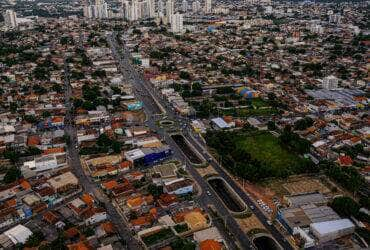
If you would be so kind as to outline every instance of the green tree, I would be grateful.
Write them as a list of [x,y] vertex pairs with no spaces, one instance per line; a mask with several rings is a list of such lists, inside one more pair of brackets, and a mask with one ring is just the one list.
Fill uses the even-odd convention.
[[62,36],[60,39],[61,46],[62,45],[73,45],[74,43],[74,41],[72,37],[68,36]]
[[92,101],[96,100],[97,98],[101,96],[100,90],[98,85],[93,85],[91,88],[88,84],[84,84],[82,88],[83,96],[85,100]]
[[98,78],[106,78],[107,74],[106,76],[106,71],[104,70],[98,70],[100,69],[96,70],[90,75],[95,79]]
[[25,246],[28,247],[37,247],[45,238],[45,237],[41,231],[35,231],[37,232],[33,232],[33,234],[29,236],[25,243]]
[[183,239],[179,237],[176,240],[171,243],[171,245],[172,249],[181,250],[194,250],[196,249],[196,245],[191,241],[187,239]]
[[47,118],[51,116],[51,113],[48,111],[43,111],[42,116],[42,117]]
[[63,88],[62,85],[55,83],[54,83],[52,87],[52,90],[58,93],[62,93],[63,92]]
[[343,168],[332,162],[324,161],[322,162],[321,162],[319,167],[325,171],[326,175],[333,179],[339,184],[349,191],[353,192],[355,194],[363,187],[367,184],[365,180],[359,173],[356,168],[350,167]]
[[85,103],[84,101],[81,107],[86,110],[94,110],[96,107],[93,102],[89,101],[85,101]]
[[179,76],[181,79],[189,80],[190,78],[190,74],[186,71],[180,71]]
[[267,125],[268,129],[274,131],[272,130],[276,130],[276,125],[274,121],[268,121]]
[[9,108],[12,113],[16,113],[18,109],[18,104],[15,102],[11,102]]
[[63,232],[60,232],[57,239],[56,239],[49,244],[50,249],[49,247],[48,249],[68,250],[67,249],[65,242],[66,244],[66,242]]
[[50,74],[47,68],[46,67],[38,66],[33,70],[33,75],[36,79],[41,80],[48,80],[50,78]]
[[103,147],[107,147],[111,146],[112,142],[112,140],[104,133],[100,135],[97,140],[97,145]]
[[148,193],[149,193],[155,197],[159,197],[162,193],[163,195],[163,188],[162,186],[158,186],[154,184],[149,184],[147,188]]
[[352,198],[348,197],[336,197],[330,205],[339,215],[347,217],[353,216],[356,217],[358,216],[360,207]]
[[25,156],[29,156],[40,155],[42,152],[43,151],[38,148],[33,146],[29,146],[31,147],[28,147],[27,152],[26,151]]
[[85,78],[85,76],[83,72],[79,71],[72,71],[71,74],[71,78],[73,79],[80,80]]
[[111,90],[112,90],[114,94],[121,94],[121,89],[120,88],[115,86],[111,86]]
[[18,161],[20,156],[20,153],[17,151],[6,149],[3,153],[4,158],[8,159],[14,163]]
[[282,133],[279,137],[279,140],[282,147],[285,147],[298,153],[303,154],[309,152],[310,150],[311,143],[308,141],[302,138],[298,135],[292,132],[290,126],[286,126],[288,127],[285,127]]
[[4,178],[3,182],[8,184],[13,182],[17,180],[21,177],[21,172],[17,167],[13,166],[12,167],[8,169],[4,177]]
[[314,124],[314,120],[313,119],[309,117],[305,117],[305,118],[299,120],[294,124],[294,128],[297,130],[304,130],[310,127]]
[[22,118],[29,123],[30,123],[34,124],[38,122],[38,119],[33,115],[26,115]]
[[361,197],[359,201],[360,205],[368,209],[370,209],[370,198],[368,197]]
[[217,88],[216,93],[219,94],[229,94],[234,93],[234,91],[232,87],[219,87],[221,88]]
[[34,85],[33,88],[32,88],[35,93],[40,95],[48,93],[47,92],[47,90],[43,87],[37,84],[38,85]]
[[82,106],[83,104],[83,100],[82,100],[78,98],[77,98],[73,100],[73,106],[76,108],[78,108]]
[[192,85],[191,97],[192,96],[201,96],[202,94],[202,85],[198,82],[194,82]]
[[134,34],[141,35],[142,33],[139,29],[135,28],[134,28],[132,32]]
[[115,140],[113,140],[111,145],[113,152],[119,154],[117,153],[121,153],[121,143]]
[[83,232],[83,234],[87,237],[93,236],[95,234],[95,230],[93,228],[90,227],[86,228]]

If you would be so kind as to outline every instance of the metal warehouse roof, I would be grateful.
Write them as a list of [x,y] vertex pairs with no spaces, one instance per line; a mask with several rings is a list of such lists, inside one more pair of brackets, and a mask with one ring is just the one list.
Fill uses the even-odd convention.
[[20,243],[24,244],[27,240],[32,234],[32,231],[26,227],[20,224],[4,232],[5,235],[9,237],[12,242],[16,245],[16,244]]
[[217,118],[213,118],[211,121],[216,124],[219,128],[223,129],[224,128],[228,128],[230,127],[222,118],[218,117]]
[[338,220],[330,221],[314,223],[311,224],[311,228],[316,231],[321,235],[323,235],[338,231],[349,228],[354,227],[354,224],[348,219],[340,219]]

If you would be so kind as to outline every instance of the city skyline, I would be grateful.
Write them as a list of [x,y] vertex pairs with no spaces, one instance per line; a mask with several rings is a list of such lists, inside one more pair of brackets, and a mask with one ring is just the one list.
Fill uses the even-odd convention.
[[239,1],[185,0],[92,0],[88,1],[38,0],[33,1],[5,0],[0,5],[0,249],[85,249],[110,250],[118,249],[187,250],[288,249],[367,249],[370,243],[370,166],[369,128],[370,76],[370,54],[369,3],[364,1],[299,1],[243,0]]

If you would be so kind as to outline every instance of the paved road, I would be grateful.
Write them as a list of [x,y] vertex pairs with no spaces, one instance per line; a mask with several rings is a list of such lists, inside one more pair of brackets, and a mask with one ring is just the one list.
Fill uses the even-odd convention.
[[131,232],[128,228],[128,223],[119,214],[113,206],[109,199],[105,194],[101,192],[100,188],[86,175],[81,164],[77,148],[77,131],[75,126],[71,122],[74,118],[71,110],[72,106],[70,99],[72,96],[72,91],[70,83],[69,73],[69,69],[67,64],[65,62],[64,72],[65,70],[65,88],[66,110],[67,108],[65,119],[67,124],[65,128],[66,135],[69,135],[71,143],[68,146],[69,163],[72,168],[73,173],[78,177],[81,186],[83,187],[84,191],[93,194],[99,201],[105,205],[105,208],[110,219],[116,227],[120,236],[126,243],[125,248],[132,250],[136,250],[143,249],[138,240],[134,238]]
[[[169,119],[182,122],[186,126],[183,130],[183,134],[186,138],[197,150],[205,159],[209,159],[210,157],[209,153],[208,153],[204,143],[200,138],[196,138],[189,129],[189,119],[180,116],[173,111],[166,102],[157,92],[154,87],[149,84],[140,74],[138,74],[129,61],[130,56],[128,51],[124,49],[123,58],[118,54],[116,49],[113,50],[115,56],[119,58],[119,62],[121,67],[125,68],[125,72],[129,74],[129,78],[133,80],[135,86],[141,90],[142,94],[147,92],[151,95],[144,94],[144,96],[156,99],[156,102],[161,104],[161,106],[165,108],[166,114]],[[221,177],[223,177],[248,206],[255,206],[253,201],[227,173],[214,159],[211,164]],[[253,212],[280,245],[285,249],[293,249],[291,245],[287,242],[285,238],[274,226],[270,226],[267,222],[269,219],[257,207]],[[211,190],[208,185],[191,166],[187,169],[193,176],[203,190]],[[158,130],[159,134],[163,135],[167,142],[174,150],[176,154],[183,156],[181,152],[171,138],[162,130]],[[208,197],[204,197],[204,192],[201,200],[211,200],[217,205],[216,208],[219,212],[224,210],[217,199]],[[156,125],[152,118],[150,118],[147,124],[152,128],[157,130]],[[249,240],[245,240],[244,237],[237,234],[240,242],[244,242],[241,245],[246,246],[246,241],[250,245]],[[230,227],[234,234],[241,229],[235,225]],[[154,111],[149,105],[144,108],[149,109],[149,113]],[[112,41],[112,36],[110,36],[111,45],[116,46],[116,43]],[[225,217],[226,213],[219,213]],[[230,219],[230,223],[232,224],[232,219]],[[183,159],[184,157],[179,158]]]
[[[234,190],[249,207],[254,206],[256,207],[253,212],[275,239],[284,249],[293,249],[291,245],[287,241],[283,235],[273,226],[270,225],[266,222],[269,220],[261,210],[257,207],[249,196],[245,192],[226,172],[214,158],[211,163],[210,163],[220,176],[225,179],[226,182],[230,184],[230,185]],[[207,149],[197,140],[195,140],[194,136],[189,135],[192,132],[186,131],[184,133],[191,144],[205,157],[209,157],[211,156],[207,153]]]
[[[225,238],[231,249],[237,249],[241,248],[246,249],[252,249],[254,248],[251,242],[236,222],[234,218],[230,213],[228,209],[224,206],[222,202],[209,186],[208,184],[190,164],[180,149],[165,130],[158,127],[156,121],[156,116],[151,115],[154,114],[158,111],[159,107],[155,107],[153,103],[159,102],[161,106],[166,108],[166,115],[168,115],[170,119],[175,118],[173,113],[168,110],[168,106],[160,101],[155,91],[150,91],[151,87],[146,85],[144,80],[134,69],[128,59],[127,54],[123,59],[116,49],[117,43],[108,35],[108,40],[112,48],[112,52],[118,61],[120,69],[122,69],[122,74],[124,75],[140,94],[136,97],[143,101],[145,110],[148,116],[147,124],[149,128],[157,132],[163,138],[173,151],[175,157],[187,163],[187,170],[193,177],[201,189],[201,194],[196,201],[204,208],[208,211],[208,206],[213,205],[216,209],[218,213],[225,221],[225,223],[231,234],[225,231],[218,221],[214,223],[220,230]],[[206,195],[206,191],[210,192],[211,196]],[[154,97],[156,101],[152,100]],[[238,240],[239,245],[236,244]]]
[[115,40],[113,41],[111,36],[108,36],[108,41],[110,45],[113,54],[116,58],[120,72],[122,73],[125,78],[126,82],[132,85],[135,96],[139,98],[143,102],[145,109],[150,118],[154,115],[159,115],[163,113],[163,111],[156,101],[152,96],[150,91],[146,87],[142,85],[136,84],[135,83],[137,79],[132,74],[133,70],[127,58],[122,60],[122,59],[119,55],[118,48]]

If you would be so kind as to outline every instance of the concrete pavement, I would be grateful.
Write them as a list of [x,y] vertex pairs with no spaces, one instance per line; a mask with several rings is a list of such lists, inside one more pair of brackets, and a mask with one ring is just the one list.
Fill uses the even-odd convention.
[[64,69],[65,73],[65,91],[66,107],[67,109],[65,118],[67,122],[65,129],[65,133],[70,137],[70,142],[68,146],[68,152],[70,160],[69,164],[71,165],[72,171],[77,177],[79,181],[85,192],[93,194],[100,203],[104,204],[105,208],[110,219],[115,226],[120,236],[125,242],[125,248],[132,250],[136,250],[143,249],[138,240],[134,238],[128,226],[128,222],[123,220],[125,219],[119,215],[119,214],[113,206],[109,199],[105,194],[101,192],[100,188],[95,183],[91,181],[90,177],[86,176],[80,161],[78,150],[77,137],[77,130],[71,121],[74,119],[71,109],[72,109],[72,104],[69,97],[72,97],[72,91],[70,83],[69,69],[67,64],[65,63]]
[[[119,63],[119,67],[124,70],[121,71],[125,76],[129,75],[130,82],[135,86],[135,89],[140,91],[141,95],[138,95],[137,98],[143,101],[145,110],[148,115],[148,126],[153,130],[158,132],[164,139],[174,152],[174,156],[184,162],[186,162],[187,170],[192,176],[202,190],[201,195],[197,200],[201,206],[207,210],[209,205],[213,205],[216,209],[218,213],[225,221],[226,226],[232,234],[231,235],[218,225],[218,227],[223,234],[223,235],[228,242],[231,249],[236,249],[240,248],[245,249],[254,249],[253,245],[245,233],[241,229],[233,217],[217,196],[209,186],[207,182],[203,179],[192,165],[188,161],[182,152],[165,130],[159,128],[156,123],[156,119],[151,114],[156,112],[157,108],[153,106],[154,101],[148,100],[154,98],[164,107],[168,106],[160,102],[161,101],[153,90],[149,92],[149,86],[146,86],[145,81],[135,72],[126,56],[122,61],[121,55],[117,52],[115,41],[109,36],[108,40],[112,47],[112,50]],[[173,113],[167,107],[166,110],[166,115],[168,115],[170,119],[175,117]],[[210,192],[211,196],[206,195],[206,191]],[[239,243],[239,245],[236,244],[236,239]]]
[[[168,106],[163,98],[156,93],[155,89],[136,72],[129,60],[129,54],[127,50],[124,50],[124,57],[122,61],[121,56],[116,53],[115,56],[119,58],[120,66],[126,68],[125,72],[129,74],[135,85],[142,91],[150,92],[150,96],[155,99],[164,107],[166,108],[166,114],[170,119],[178,121],[179,120],[187,120],[173,112]],[[225,179],[248,206],[254,206],[254,203],[238,185],[216,161],[212,161],[211,164],[221,177]],[[293,249],[282,234],[273,226],[269,225],[267,222],[269,220],[262,212],[257,209],[252,211],[281,246],[285,249]],[[210,158],[203,141],[195,138],[188,133],[190,132],[185,129],[184,134],[186,138],[206,160]],[[187,169],[192,175],[202,189],[210,190],[209,186],[191,166]],[[178,155],[182,155],[177,146],[170,137],[166,135],[166,131],[162,133],[167,143],[176,151]],[[149,119],[148,125],[155,130],[158,129],[152,119]],[[223,211],[222,207],[219,206],[219,202],[213,198],[212,200],[218,205],[216,210]],[[240,236],[239,241],[251,243],[242,239],[245,237],[238,235]],[[149,106],[144,107],[149,109],[149,113],[155,111]],[[233,226],[236,233],[238,227]],[[111,43],[113,42],[112,37],[110,37]],[[116,46],[112,44],[114,48]],[[179,158],[183,159],[184,157]]]

